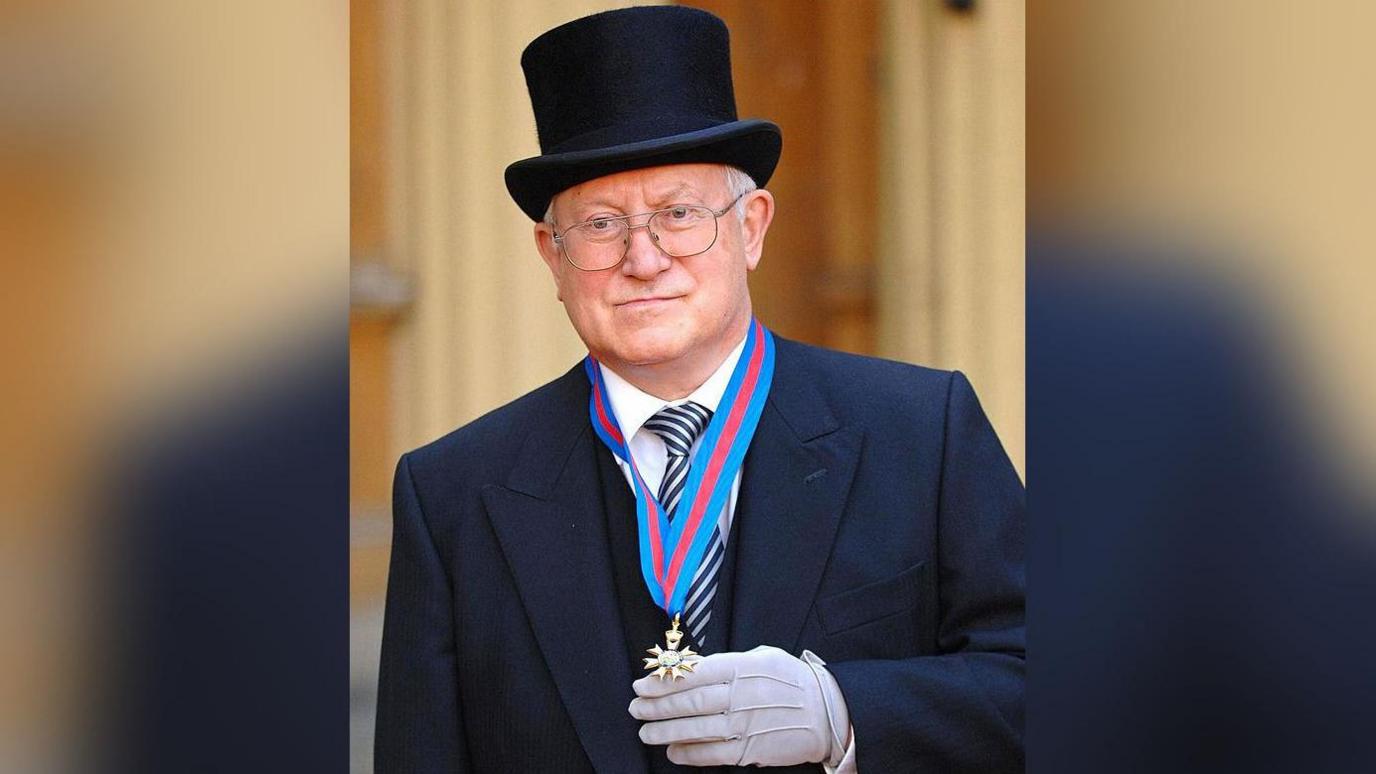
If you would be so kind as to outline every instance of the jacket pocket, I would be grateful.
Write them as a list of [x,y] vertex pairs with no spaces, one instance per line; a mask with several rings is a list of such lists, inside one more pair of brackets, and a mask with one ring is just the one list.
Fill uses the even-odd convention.
[[827,635],[834,635],[913,608],[917,605],[921,586],[927,563],[922,561],[894,576],[817,600],[817,611],[820,624]]

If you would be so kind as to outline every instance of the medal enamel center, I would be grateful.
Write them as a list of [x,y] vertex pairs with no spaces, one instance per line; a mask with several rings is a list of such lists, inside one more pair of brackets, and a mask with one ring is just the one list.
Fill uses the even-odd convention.
[[657,645],[647,650],[654,658],[645,658],[645,669],[651,672],[662,680],[667,678],[675,680],[682,678],[692,671],[698,655],[688,647],[678,648],[684,633],[679,631],[679,616],[675,615],[671,630],[665,631],[666,647],[662,649]]

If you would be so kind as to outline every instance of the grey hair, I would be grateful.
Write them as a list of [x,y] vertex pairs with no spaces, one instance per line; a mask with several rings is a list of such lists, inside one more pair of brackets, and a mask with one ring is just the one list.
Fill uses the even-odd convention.
[[[743,218],[745,211],[744,195],[757,189],[757,184],[751,176],[739,168],[731,165],[722,165],[729,194],[732,200],[740,199],[735,206],[736,215]],[[556,226],[553,210],[553,198],[552,196],[542,221],[552,227]]]
[[744,195],[757,189],[757,184],[751,176],[739,168],[731,165],[723,165],[729,194],[733,200],[740,199],[736,202],[735,211],[737,216],[743,218],[745,213],[745,206]]

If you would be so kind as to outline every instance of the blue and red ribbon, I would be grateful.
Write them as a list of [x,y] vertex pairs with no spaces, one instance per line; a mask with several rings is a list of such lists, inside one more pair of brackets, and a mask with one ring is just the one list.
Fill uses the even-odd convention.
[[676,516],[671,524],[660,503],[641,476],[611,408],[598,363],[590,353],[583,363],[591,385],[589,412],[595,432],[612,453],[630,466],[636,505],[642,575],[656,604],[672,616],[683,612],[689,587],[707,548],[717,516],[725,506],[764,407],[772,380],[774,361],[773,335],[753,317],[744,347],[715,413],[694,453]]

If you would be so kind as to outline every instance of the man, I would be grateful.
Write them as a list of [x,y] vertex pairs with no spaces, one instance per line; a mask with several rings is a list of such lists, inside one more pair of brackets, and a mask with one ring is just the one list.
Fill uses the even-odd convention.
[[507,188],[535,223],[535,243],[589,357],[561,378],[402,458],[396,475],[393,547],[380,677],[376,758],[378,771],[545,771],[666,772],[751,764],[805,771],[1014,771],[1022,766],[1023,602],[1023,489],[963,376],[827,351],[775,338],[753,314],[746,277],[759,263],[776,204],[763,188],[778,161],[781,134],[772,122],[736,120],[725,26],[710,14],[680,7],[616,10],[571,22],[536,38],[522,55],[543,153],[507,168]]

